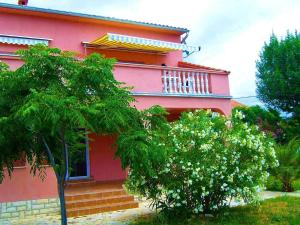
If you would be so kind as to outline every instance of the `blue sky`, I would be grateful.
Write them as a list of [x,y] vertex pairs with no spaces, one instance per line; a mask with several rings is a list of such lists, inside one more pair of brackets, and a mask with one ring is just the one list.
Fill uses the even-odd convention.
[[[255,62],[258,58],[259,52],[265,41],[267,42],[272,32],[279,36],[284,36],[287,30],[293,31],[300,30],[300,0],[238,0],[187,0],[183,1],[175,0],[90,0],[86,1],[62,0],[29,0],[29,5],[33,6],[108,16],[184,27],[190,29],[190,34],[187,40],[189,45],[201,46],[201,51],[190,56],[186,61],[224,69],[231,71],[230,80],[231,93],[234,97],[249,96],[255,96]],[[244,98],[239,100],[250,105],[260,103],[254,98]],[[0,0],[0,2],[16,4],[17,0]]]

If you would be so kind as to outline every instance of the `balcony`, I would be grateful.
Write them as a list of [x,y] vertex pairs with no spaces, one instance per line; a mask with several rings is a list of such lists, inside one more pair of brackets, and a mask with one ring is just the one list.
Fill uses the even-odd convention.
[[187,97],[212,98],[230,98],[229,88],[228,73],[225,72],[207,69],[195,69],[176,67],[170,67],[150,65],[123,63],[116,63],[114,74],[117,80],[124,82],[129,86],[133,87],[132,94],[138,96],[144,95],[147,96],[164,96]]
[[210,95],[208,78],[209,77],[208,73],[200,72],[195,72],[185,71],[181,69],[162,69],[162,77],[163,93],[167,94],[196,95]]

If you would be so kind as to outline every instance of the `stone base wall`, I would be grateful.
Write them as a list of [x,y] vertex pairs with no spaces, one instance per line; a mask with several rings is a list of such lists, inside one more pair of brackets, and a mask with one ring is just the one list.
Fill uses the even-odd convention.
[[23,219],[35,217],[48,216],[59,215],[60,213],[60,205],[59,200],[58,198],[55,198],[51,199],[46,199],[30,200],[26,201],[10,202],[0,203],[0,224],[3,224],[4,221],[8,222],[9,221],[16,220],[20,220],[19,221]]

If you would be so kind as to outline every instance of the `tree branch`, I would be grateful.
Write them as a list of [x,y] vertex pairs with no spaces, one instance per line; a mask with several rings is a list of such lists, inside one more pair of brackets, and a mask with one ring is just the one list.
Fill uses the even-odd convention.
[[53,168],[57,177],[58,179],[59,177],[59,175],[55,168],[56,162],[55,164],[55,160],[49,147],[44,137],[42,137],[42,140],[46,150],[48,157],[50,161],[51,165]]
[[63,158],[64,166],[63,164],[64,168],[61,171],[61,175],[63,182],[65,181],[67,172],[68,170],[68,151],[67,153],[68,149],[68,146],[65,140],[65,136],[64,131],[60,131],[59,134],[60,132],[61,139],[63,146]]

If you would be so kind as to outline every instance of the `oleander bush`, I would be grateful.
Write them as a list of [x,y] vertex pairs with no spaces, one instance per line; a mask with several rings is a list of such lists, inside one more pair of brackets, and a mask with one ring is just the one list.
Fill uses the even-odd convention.
[[227,207],[233,198],[249,202],[255,202],[257,190],[264,185],[268,176],[268,170],[278,165],[272,140],[270,139],[256,127],[250,126],[242,121],[244,115],[238,111],[230,118],[213,114],[209,111],[198,110],[193,112],[183,113],[179,120],[171,123],[161,120],[161,124],[156,122],[154,127],[148,117],[144,122],[146,130],[127,131],[128,133],[120,136],[118,143],[119,147],[117,153],[121,158],[124,167],[129,166],[129,186],[152,201],[153,207],[167,212],[191,214],[212,213],[222,208]]

